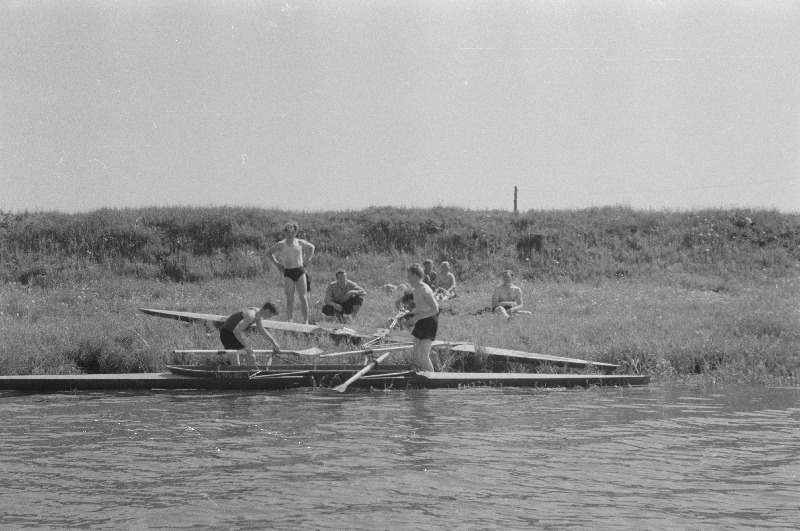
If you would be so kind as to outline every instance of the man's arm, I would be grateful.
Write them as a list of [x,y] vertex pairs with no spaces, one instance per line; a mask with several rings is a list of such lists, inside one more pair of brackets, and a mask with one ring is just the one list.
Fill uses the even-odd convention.
[[277,266],[280,271],[284,270],[283,264],[276,258],[276,254],[282,249],[283,241],[277,243],[272,246],[266,251],[267,255],[271,262]]
[[256,323],[256,327],[257,331],[267,338],[273,345],[275,353],[281,350],[280,346],[274,338],[270,333],[263,325],[260,319]]
[[355,282],[349,281],[348,288],[348,293],[349,297],[359,296],[363,297],[366,296],[366,291],[357,284]]
[[514,291],[515,297],[515,301],[517,305],[510,308],[510,311],[515,312],[520,311],[523,307],[523,300],[522,293],[521,289],[517,287]]
[[341,309],[336,301],[333,300],[333,285],[329,284],[326,290],[324,301],[324,304],[329,305],[337,309]]
[[315,246],[306,240],[298,239],[298,243],[299,242],[303,250],[304,260],[304,264],[309,261],[310,261],[314,254],[315,250]]
[[245,335],[244,333],[247,329],[255,320],[255,312],[252,310],[247,310],[243,312],[242,318],[232,332],[236,338],[248,351],[248,352],[252,350],[245,339]]
[[494,308],[500,305],[499,288],[495,288],[492,295],[491,305],[493,309]]

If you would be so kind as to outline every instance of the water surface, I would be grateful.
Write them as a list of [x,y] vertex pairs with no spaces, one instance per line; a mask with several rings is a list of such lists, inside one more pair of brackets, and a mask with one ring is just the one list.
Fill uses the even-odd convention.
[[304,390],[275,393],[138,392],[31,395],[0,392],[0,522],[9,527],[149,528],[156,527],[403,529],[570,528],[796,528],[800,523],[800,389],[710,388],[651,386],[643,388],[600,388],[583,390],[481,389],[335,393]]

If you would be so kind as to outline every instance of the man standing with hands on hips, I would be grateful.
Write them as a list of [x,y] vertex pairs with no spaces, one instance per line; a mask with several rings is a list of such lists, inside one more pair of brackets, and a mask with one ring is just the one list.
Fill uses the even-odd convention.
[[292,322],[295,290],[297,292],[304,323],[308,325],[309,306],[307,296],[310,286],[305,267],[314,255],[315,246],[307,241],[296,237],[300,228],[296,222],[290,221],[285,224],[283,231],[285,238],[274,245],[267,250],[267,255],[283,274],[286,300],[287,321]]

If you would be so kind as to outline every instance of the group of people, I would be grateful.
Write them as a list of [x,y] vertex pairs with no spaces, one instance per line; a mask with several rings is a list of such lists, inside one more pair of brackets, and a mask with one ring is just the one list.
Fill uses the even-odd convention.
[[[399,310],[403,310],[403,321],[412,331],[412,363],[421,370],[434,371],[429,353],[438,330],[439,301],[455,295],[456,280],[447,261],[440,264],[441,275],[434,271],[432,260],[426,260],[422,264],[414,263],[406,270],[409,289],[394,303]],[[300,228],[296,222],[287,222],[283,228],[284,238],[267,250],[267,255],[284,277],[287,320],[292,321],[295,294],[299,301],[304,324],[309,322],[308,292],[311,288],[310,278],[305,268],[314,255],[315,249],[313,244],[297,237]],[[244,334],[251,326],[272,343],[274,352],[280,352],[280,345],[262,323],[262,319],[269,319],[279,315],[276,306],[268,301],[260,308],[245,308],[230,315],[220,329],[220,339],[225,349],[230,351],[229,360],[231,364],[240,365],[242,354],[249,364],[256,365],[255,354]],[[347,277],[345,269],[339,269],[335,275],[336,279],[327,286],[322,313],[346,323],[356,317],[364,302],[366,291]],[[531,313],[523,310],[522,290],[512,283],[513,275],[509,269],[501,274],[502,283],[494,288],[492,299],[492,311],[507,318],[520,313]]]
[[428,259],[422,262],[424,275],[423,282],[432,288],[434,295],[437,300],[444,300],[451,298],[455,295],[456,280],[454,275],[451,270],[449,262],[444,261],[440,264],[441,272],[441,277],[433,268],[433,261]]

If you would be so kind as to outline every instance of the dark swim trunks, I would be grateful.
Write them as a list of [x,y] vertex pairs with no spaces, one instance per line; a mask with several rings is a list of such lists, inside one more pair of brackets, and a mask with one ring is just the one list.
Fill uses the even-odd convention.
[[294,268],[284,269],[284,277],[288,278],[295,282],[299,280],[301,276],[306,275],[306,281],[307,291],[311,292],[311,279],[304,267]]
[[222,343],[224,348],[228,350],[239,350],[245,348],[245,347],[236,337],[233,332],[223,327],[220,331],[220,339]]
[[438,316],[431,316],[417,321],[412,332],[412,336],[421,340],[435,340],[438,329]]
[[297,282],[301,276],[305,274],[305,267],[299,267],[297,268],[290,268],[284,269],[284,277],[290,278],[292,281]]

